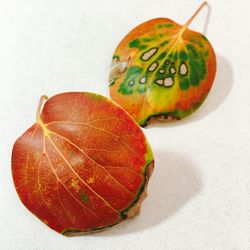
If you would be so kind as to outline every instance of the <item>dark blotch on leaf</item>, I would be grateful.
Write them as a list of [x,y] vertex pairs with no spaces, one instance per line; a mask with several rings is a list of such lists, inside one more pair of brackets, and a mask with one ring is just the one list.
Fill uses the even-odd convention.
[[198,86],[200,81],[199,78],[199,76],[197,72],[193,67],[190,73],[190,84],[193,86]]
[[162,52],[158,57],[158,58],[156,59],[161,60],[168,54],[166,52]]
[[139,91],[137,92],[141,94],[146,92],[146,88],[147,87],[141,86],[136,90]]
[[136,39],[134,40],[129,43],[129,47],[132,48],[137,48],[138,47],[140,43],[139,39]]
[[120,86],[118,91],[123,94],[125,95],[129,95],[133,94],[133,92],[131,84],[129,84],[132,80],[135,81],[135,77],[139,76],[142,72],[142,68],[137,66],[133,66],[129,68],[128,68],[126,76],[124,81]]
[[134,40],[129,43],[129,47],[132,48],[136,48],[140,50],[143,50],[147,48],[147,45],[141,44],[140,40],[138,39],[136,39]]
[[188,58],[188,56],[185,51],[181,51],[179,55],[179,57],[182,61],[186,61]]
[[182,79],[180,82],[179,87],[180,85],[181,90],[188,90],[189,88],[189,79],[185,78],[187,79]]
[[80,195],[82,200],[85,204],[88,200],[88,196],[82,191],[81,190]]
[[164,46],[168,44],[170,42],[166,40],[167,41],[162,42],[160,45],[160,46]]

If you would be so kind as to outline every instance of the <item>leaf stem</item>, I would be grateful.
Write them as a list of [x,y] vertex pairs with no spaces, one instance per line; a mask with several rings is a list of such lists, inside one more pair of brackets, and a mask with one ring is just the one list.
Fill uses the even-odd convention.
[[180,38],[183,34],[187,29],[191,23],[201,10],[206,4],[207,6],[207,1],[204,1],[199,7],[197,10],[192,16],[183,26],[180,32]]
[[187,29],[188,27],[197,15],[206,4],[207,6],[207,1],[204,1],[193,15],[184,25]]
[[48,99],[48,96],[44,95],[40,97],[40,101],[39,102],[36,114],[36,122],[39,123],[40,123],[40,114],[43,102],[43,101]]

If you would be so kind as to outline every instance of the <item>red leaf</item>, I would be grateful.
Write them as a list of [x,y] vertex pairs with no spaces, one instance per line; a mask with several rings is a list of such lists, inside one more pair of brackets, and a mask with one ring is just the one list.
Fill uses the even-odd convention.
[[144,135],[139,127],[123,109],[105,97],[90,93],[63,93],[50,98],[45,104],[40,115],[40,110],[43,98],[41,99],[37,115],[37,122],[29,129],[15,142],[12,155],[12,173],[16,189],[24,205],[33,213],[50,227],[56,231],[67,235],[101,229],[119,223],[129,215],[128,211],[141,199],[147,183],[147,166],[153,166],[153,155]]

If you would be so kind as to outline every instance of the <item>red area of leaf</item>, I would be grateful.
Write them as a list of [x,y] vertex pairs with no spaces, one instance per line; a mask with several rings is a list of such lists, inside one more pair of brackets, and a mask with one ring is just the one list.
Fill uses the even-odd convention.
[[84,232],[106,227],[117,223],[124,219],[122,212],[131,206],[138,197],[144,184],[146,163],[145,157],[148,152],[146,139],[139,127],[124,110],[106,98],[95,94],[87,93],[65,93],[54,96],[47,101],[36,123],[29,129],[15,142],[12,155],[12,172],[15,186],[21,200],[27,208],[50,227],[58,232],[62,232],[70,229]]

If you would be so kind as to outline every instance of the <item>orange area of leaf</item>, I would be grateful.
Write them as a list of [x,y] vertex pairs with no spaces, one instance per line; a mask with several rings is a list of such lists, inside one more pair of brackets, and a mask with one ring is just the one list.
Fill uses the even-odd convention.
[[[190,30],[188,27],[192,21],[199,12],[206,4],[204,1],[185,25],[180,25],[167,18],[158,18],[150,20],[141,24],[128,33],[122,40],[117,47],[114,54],[118,57],[121,62],[128,61],[127,68],[134,67],[139,67],[143,69],[143,72],[137,75],[143,76],[147,76],[147,81],[144,85],[146,89],[145,92],[138,92],[136,89],[140,83],[129,88],[134,92],[131,94],[124,94],[121,90],[121,85],[125,82],[127,70],[123,72],[120,77],[116,79],[115,83],[110,86],[110,94],[112,99],[118,103],[131,114],[134,119],[140,124],[152,115],[166,113],[182,113],[184,117],[188,112],[196,109],[204,100],[208,94],[214,80],[216,72],[216,59],[214,51],[208,40],[203,37],[200,33]],[[189,88],[185,90],[181,89],[179,83],[179,79],[175,79],[173,86],[166,88],[157,86],[156,81],[156,75],[167,59],[175,61],[167,57],[172,53],[178,54],[182,51],[187,51],[186,46],[191,43],[197,50],[203,54],[207,53],[206,61],[206,75],[205,79],[200,80],[199,84],[195,86],[190,82]],[[158,48],[157,53],[146,62],[140,59],[144,51],[149,51],[151,48]],[[134,46],[130,46],[131,42],[136,40],[147,46],[144,50]],[[155,62],[158,62],[157,69],[150,74],[147,69]],[[166,53],[164,61],[156,60],[161,53]],[[180,60],[175,69],[178,74]],[[149,42],[142,42],[146,39],[152,40]],[[165,41],[167,44],[162,46]],[[135,73],[134,78],[137,79]],[[183,118],[182,116],[177,118]]]

